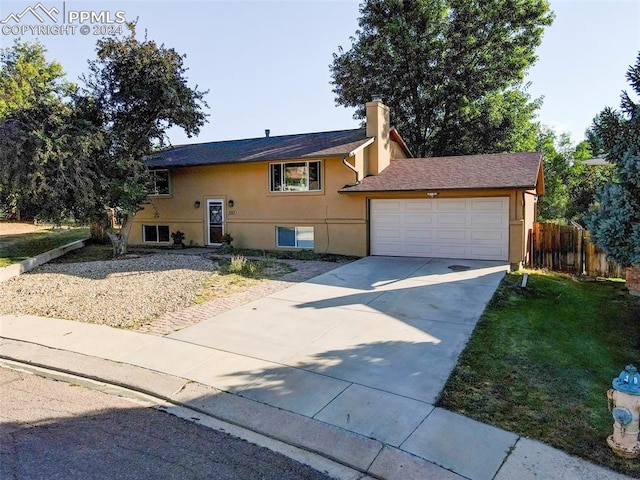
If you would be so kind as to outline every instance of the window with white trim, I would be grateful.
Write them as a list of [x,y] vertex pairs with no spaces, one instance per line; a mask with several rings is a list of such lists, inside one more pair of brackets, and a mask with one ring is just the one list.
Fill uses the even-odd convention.
[[170,178],[169,170],[150,170],[151,184],[151,188],[150,195],[170,195]]
[[303,162],[292,162],[274,163],[270,164],[270,192],[276,192],[321,191],[321,161],[305,161]]
[[160,243],[169,243],[170,239],[169,226],[163,225],[143,225],[143,242]]
[[314,249],[314,227],[276,227],[276,243],[277,247],[297,248],[306,249]]

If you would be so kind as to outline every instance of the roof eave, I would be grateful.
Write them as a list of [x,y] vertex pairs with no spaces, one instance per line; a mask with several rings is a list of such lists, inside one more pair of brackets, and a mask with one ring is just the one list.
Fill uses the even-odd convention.
[[545,193],[545,184],[544,177],[543,162],[542,157],[541,155],[537,175],[537,180],[536,185],[531,188],[535,188],[538,195],[544,195]]
[[409,158],[413,158],[414,156],[396,128],[392,128],[389,133],[392,138],[395,142],[399,144],[404,151],[408,159]]
[[365,148],[370,145],[375,141],[375,137],[370,137],[367,141],[357,147],[348,153],[347,156],[352,157],[354,156]]
[[510,186],[492,187],[482,186],[460,187],[434,187],[411,189],[348,189],[350,188],[338,190],[338,193],[415,193],[433,191],[450,191],[483,190],[513,190],[532,189],[536,189],[536,185],[518,185],[516,186]]
[[311,159],[338,158],[342,158],[346,156],[350,156],[362,148],[359,147],[352,151],[337,152],[328,154],[312,154],[300,156],[288,157],[276,157],[256,159],[244,159],[215,162],[206,161],[183,164],[158,164],[152,165],[148,163],[148,168],[183,168],[203,166],[222,165],[267,162]]

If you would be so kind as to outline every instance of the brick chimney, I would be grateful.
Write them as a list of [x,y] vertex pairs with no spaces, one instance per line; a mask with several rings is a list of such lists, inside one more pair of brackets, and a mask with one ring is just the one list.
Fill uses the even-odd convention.
[[374,95],[372,101],[366,103],[366,135],[369,137],[375,137],[374,143],[367,148],[368,155],[366,160],[365,175],[377,175],[390,164],[391,154],[391,147],[389,134],[390,126],[390,122],[389,107],[383,104],[382,99],[378,96]]

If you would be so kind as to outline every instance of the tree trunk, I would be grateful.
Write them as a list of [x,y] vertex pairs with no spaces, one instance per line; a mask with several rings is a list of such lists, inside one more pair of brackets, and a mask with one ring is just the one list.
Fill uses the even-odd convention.
[[113,250],[114,257],[125,255],[128,249],[128,241],[132,226],[132,218],[125,216],[121,227],[118,231],[111,226],[104,230],[111,242]]
[[102,224],[95,222],[90,225],[90,230],[91,240],[96,243],[102,244],[106,244],[110,242],[110,239],[106,232],[105,228]]

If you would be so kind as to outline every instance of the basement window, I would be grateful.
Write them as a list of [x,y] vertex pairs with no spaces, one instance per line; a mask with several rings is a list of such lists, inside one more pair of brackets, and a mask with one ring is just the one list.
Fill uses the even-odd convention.
[[314,227],[276,227],[276,231],[277,247],[291,248],[310,249],[314,248]]
[[163,225],[143,225],[143,242],[148,243],[169,243],[170,239],[169,226]]

